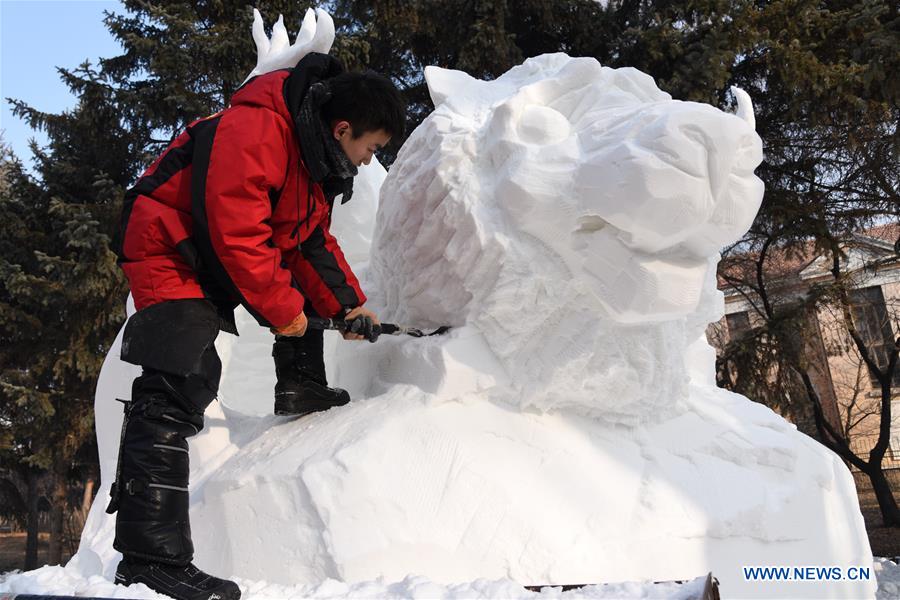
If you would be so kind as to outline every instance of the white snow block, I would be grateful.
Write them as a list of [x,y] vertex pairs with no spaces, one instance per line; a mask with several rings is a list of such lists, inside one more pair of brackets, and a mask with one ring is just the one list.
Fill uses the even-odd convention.
[[[872,559],[851,475],[838,458],[766,408],[714,386],[714,355],[704,337],[705,327],[725,310],[714,276],[719,247],[741,237],[761,202],[761,184],[752,172],[762,158],[748,98],[740,97],[740,118],[703,105],[674,101],[638,70],[602,68],[596,61],[555,54],[530,59],[491,83],[429,67],[427,77],[438,108],[409,138],[383,184],[374,224],[363,215],[343,232],[370,266],[359,274],[371,306],[384,320],[421,327],[454,325],[450,334],[429,338],[383,338],[376,343],[346,343],[329,333],[326,346],[330,382],[348,389],[355,401],[344,407],[294,420],[270,416],[274,380],[269,334],[241,313],[241,338],[223,336],[216,345],[223,357],[222,406],[211,407],[205,432],[192,441],[191,512],[198,564],[214,573],[276,583],[317,585],[328,578],[353,582],[420,575],[441,583],[506,578],[527,584],[689,580],[713,571],[726,598],[873,598],[875,581],[747,581],[742,567],[773,566],[872,567]],[[134,374],[111,355],[98,387],[97,416],[105,491],[111,478],[121,410],[112,399]],[[74,565],[109,577],[117,556],[110,549],[113,519],[94,506]],[[353,202],[370,207],[377,183],[361,185]]]
[[377,579],[400,580],[412,572],[443,583],[507,577],[524,584],[689,579],[711,569],[721,581],[724,597],[860,598],[874,594],[873,582],[745,582],[740,568],[761,565],[871,565],[849,474],[841,463],[767,409],[713,389],[698,390],[691,411],[663,423],[637,429],[618,428],[565,412],[542,414],[513,411],[478,394],[442,399],[414,387],[394,386],[390,393],[354,402],[346,408],[271,427],[214,472],[191,509],[200,563],[244,578],[286,584],[336,579],[351,582]]

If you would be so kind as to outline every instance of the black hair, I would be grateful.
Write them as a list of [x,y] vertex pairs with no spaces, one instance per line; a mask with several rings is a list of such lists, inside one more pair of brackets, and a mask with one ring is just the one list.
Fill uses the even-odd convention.
[[373,71],[364,72],[345,72],[329,79],[328,83],[332,93],[331,97],[322,107],[322,115],[330,127],[335,121],[346,120],[351,124],[354,139],[365,133],[383,129],[395,140],[402,138],[405,132],[406,104],[399,91],[389,79]]

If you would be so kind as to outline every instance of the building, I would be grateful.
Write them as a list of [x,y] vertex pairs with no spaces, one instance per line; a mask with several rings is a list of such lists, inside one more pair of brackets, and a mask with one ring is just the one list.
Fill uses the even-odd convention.
[[[821,400],[825,419],[848,440],[852,449],[865,460],[877,440],[880,423],[880,386],[863,361],[846,327],[843,312],[837,303],[820,305],[805,312],[803,331],[798,333],[811,382]],[[890,352],[900,336],[900,222],[872,228],[854,236],[842,246],[841,271],[851,277],[850,305],[851,319],[879,367],[886,368]],[[763,299],[755,288],[758,254],[746,253],[722,261],[719,271],[719,286],[725,295],[725,317],[708,331],[708,336],[722,358],[730,344],[747,336],[763,321]],[[788,250],[770,249],[763,262],[763,272],[772,305],[777,301],[779,306],[798,306],[814,286],[825,286],[833,281],[831,255],[817,250],[811,241]],[[899,363],[893,371],[891,443],[883,463],[884,468],[900,467],[900,367]],[[811,406],[806,413],[796,411],[783,415],[796,423],[800,430],[817,437]],[[805,397],[805,389],[786,387],[778,393]]]

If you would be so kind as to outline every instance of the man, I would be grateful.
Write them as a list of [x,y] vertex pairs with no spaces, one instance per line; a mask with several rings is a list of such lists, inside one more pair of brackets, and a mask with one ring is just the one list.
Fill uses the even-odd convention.
[[188,438],[203,429],[203,412],[216,395],[222,366],[213,344],[219,330],[236,333],[232,311],[239,303],[277,336],[273,350],[278,378],[275,413],[297,415],[347,404],[347,392],[327,387],[322,352],[322,331],[307,331],[307,314],[343,318],[355,324],[345,339],[375,339],[377,316],[364,307],[366,298],[329,229],[334,198],[349,201],[358,165],[368,164],[374,152],[404,132],[405,106],[391,81],[373,73],[345,73],[338,61],[326,55],[311,53],[294,67],[258,76],[240,87],[227,110],[192,123],[127,192],[119,236],[121,265],[129,281],[137,311],[125,326],[121,358],[144,368],[133,384],[131,401],[126,403],[117,475],[108,512],[118,511],[114,547],[124,555],[115,575],[119,584],[141,583],[179,600],[236,600],[241,594],[235,583],[207,575],[192,565],[193,551],[188,514]]

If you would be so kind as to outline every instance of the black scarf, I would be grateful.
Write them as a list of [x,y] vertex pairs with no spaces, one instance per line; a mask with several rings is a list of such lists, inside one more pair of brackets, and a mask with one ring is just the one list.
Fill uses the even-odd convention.
[[321,108],[332,96],[326,81],[321,81],[313,84],[309,87],[296,114],[296,129],[298,133],[302,154],[312,182],[320,183],[330,204],[338,194],[343,194],[342,204],[348,202],[352,196],[353,180],[359,170],[349,159],[338,142],[331,133],[330,128],[321,115]]

